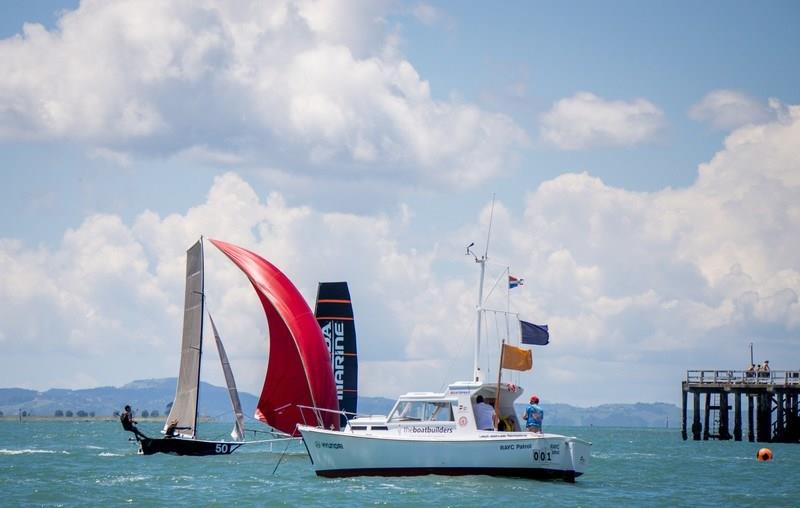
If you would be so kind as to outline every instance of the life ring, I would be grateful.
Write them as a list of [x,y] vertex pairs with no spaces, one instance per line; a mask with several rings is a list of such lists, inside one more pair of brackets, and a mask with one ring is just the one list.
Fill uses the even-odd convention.
[[517,390],[516,384],[510,383],[508,385],[508,391],[512,393],[515,393]]
[[459,426],[466,426],[467,422],[467,418],[464,416],[463,416],[459,418],[458,422]]
[[772,451],[768,448],[762,448],[757,452],[757,457],[758,461],[767,462],[765,461],[770,461],[773,459],[773,455]]

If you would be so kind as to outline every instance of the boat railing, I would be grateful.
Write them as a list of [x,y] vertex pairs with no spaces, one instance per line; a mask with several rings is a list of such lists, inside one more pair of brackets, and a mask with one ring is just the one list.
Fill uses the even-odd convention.
[[313,406],[295,405],[301,410],[300,412],[303,419],[303,425],[310,425],[306,420],[306,412],[302,410],[311,410],[316,420],[315,426],[322,428],[324,427],[324,421],[322,417],[322,412],[328,413],[332,413],[336,414],[343,415],[349,420],[351,418],[347,415],[353,415],[353,413],[349,413],[344,411],[338,410],[333,410],[325,408],[321,408]]
[[752,385],[756,384],[780,386],[785,386],[800,385],[800,371],[794,370],[774,370],[766,371],[738,370],[687,370],[686,379],[686,383],[697,384],[739,384]]

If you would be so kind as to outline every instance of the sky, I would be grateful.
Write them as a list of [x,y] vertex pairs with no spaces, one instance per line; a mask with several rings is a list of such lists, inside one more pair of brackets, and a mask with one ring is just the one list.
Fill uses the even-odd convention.
[[[800,4],[790,1],[628,2],[464,2],[275,0],[253,1],[71,1],[1,2],[0,8],[0,386],[38,389],[119,386],[135,380],[177,375],[186,249],[202,235],[245,246],[270,260],[292,279],[312,307],[318,281],[343,279],[350,283],[358,334],[361,395],[394,397],[407,391],[439,391],[449,382],[471,378],[479,270],[464,248],[484,253],[491,219],[487,288],[507,270],[526,281],[507,296],[500,283],[488,303],[550,327],[551,344],[534,349],[534,370],[511,377],[546,403],[677,402],[686,369],[744,369],[753,343],[756,363],[768,359],[774,371],[800,368]],[[206,249],[206,293],[241,389],[258,394],[264,377],[267,326],[258,300],[242,274],[209,244]],[[487,318],[484,351],[491,351],[506,324]],[[206,360],[202,377],[222,385],[220,369]],[[498,372],[491,356],[483,369],[494,377]]]

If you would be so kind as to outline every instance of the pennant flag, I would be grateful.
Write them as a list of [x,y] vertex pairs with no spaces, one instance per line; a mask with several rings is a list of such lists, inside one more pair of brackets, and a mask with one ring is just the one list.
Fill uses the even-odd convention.
[[509,275],[508,279],[509,281],[509,289],[512,289],[522,285],[524,285],[524,279]]
[[510,370],[526,371],[532,369],[532,351],[527,349],[520,348],[506,344],[503,344],[501,368],[512,369]]
[[532,345],[547,345],[549,342],[549,336],[548,325],[538,325],[520,320],[521,336],[521,343]]

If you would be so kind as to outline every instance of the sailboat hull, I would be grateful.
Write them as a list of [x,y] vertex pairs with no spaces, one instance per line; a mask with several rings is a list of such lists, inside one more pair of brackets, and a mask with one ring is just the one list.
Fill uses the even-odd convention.
[[243,443],[236,443],[217,441],[207,441],[190,439],[174,438],[153,439],[149,438],[142,438],[140,441],[140,448],[139,453],[143,455],[152,455],[158,453],[162,453],[185,456],[227,455],[233,452],[240,447]]
[[570,482],[583,473],[590,457],[590,443],[579,439],[552,434],[536,435],[523,432],[479,432],[472,436],[449,439],[441,438],[408,437],[388,431],[370,433],[333,431],[299,425],[317,475],[328,477],[361,476],[407,476],[433,474],[450,475],[468,475],[479,474],[544,479],[562,479]]

